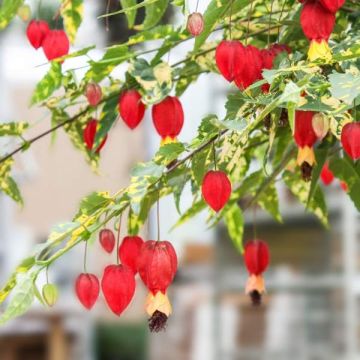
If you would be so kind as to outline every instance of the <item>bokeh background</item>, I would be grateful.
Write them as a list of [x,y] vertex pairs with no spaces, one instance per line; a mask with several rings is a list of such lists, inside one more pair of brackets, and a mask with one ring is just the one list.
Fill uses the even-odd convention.
[[[82,270],[83,247],[79,247],[54,264],[49,271],[50,281],[59,285],[60,297],[56,306],[49,311],[36,303],[28,314],[0,328],[0,360],[258,360],[303,360],[360,359],[359,338],[359,304],[360,296],[359,257],[359,216],[336,181],[326,191],[330,216],[331,230],[325,231],[315,218],[306,213],[279,182],[278,187],[284,224],[277,224],[261,210],[256,211],[257,235],[269,243],[272,255],[271,266],[265,276],[268,293],[261,308],[252,307],[243,292],[247,274],[241,256],[235,251],[223,225],[207,231],[206,212],[174,231],[168,232],[178,215],[171,198],[162,200],[160,206],[162,238],[172,241],[179,255],[180,268],[169,294],[175,309],[165,333],[149,334],[143,307],[146,292],[139,280],[136,297],[124,315],[119,319],[110,314],[102,298],[91,312],[85,311],[77,301],[73,289],[74,279]],[[119,120],[116,124],[103,151],[99,176],[93,173],[81,154],[75,150],[63,132],[59,131],[54,142],[49,138],[39,141],[28,151],[16,156],[15,178],[20,185],[26,206],[22,209],[0,193],[0,280],[3,284],[13,268],[36,244],[45,240],[52,226],[71,219],[82,197],[94,190],[108,190],[113,192],[128,184],[130,170],[134,162],[150,160],[160,143],[152,125],[148,110],[145,120],[136,131],[131,131]],[[27,107],[35,85],[48,69],[44,55],[30,47],[25,36],[26,24],[19,19],[0,35],[0,122],[26,119],[33,125],[27,137],[50,128],[50,120],[45,110]],[[202,117],[209,113],[223,114],[228,85],[219,76],[205,75],[182,96],[186,119],[181,141],[191,140]],[[125,18],[121,15],[110,19],[110,31],[106,33],[104,21],[97,20],[97,16],[105,12],[106,1],[85,0],[85,17],[75,48],[95,43],[98,49],[89,54],[94,59],[100,58],[105,47],[113,43],[125,41],[128,35]],[[114,256],[105,254],[96,242],[89,250],[88,269],[100,277],[104,267],[114,261]],[[58,6],[57,1],[42,1],[41,16],[50,20]],[[193,45],[189,42],[172,51],[169,58],[170,64],[179,60]],[[66,60],[65,69],[77,69],[80,78],[87,58]],[[145,239],[154,238],[155,218],[152,214],[142,233]],[[247,213],[246,217],[245,242],[253,236],[253,213]],[[5,153],[16,146],[16,141],[1,139],[0,152]],[[185,21],[181,14],[168,12],[167,20],[181,25]],[[180,207],[185,210],[191,203],[190,191],[185,191]],[[125,67],[119,67],[114,76],[123,77]],[[208,0],[200,0],[199,11],[205,10]],[[196,0],[188,0],[190,10],[195,11]],[[110,1],[112,11],[119,8],[118,1]],[[38,4],[34,0],[32,8],[35,13]],[[46,279],[39,279],[39,288]]]

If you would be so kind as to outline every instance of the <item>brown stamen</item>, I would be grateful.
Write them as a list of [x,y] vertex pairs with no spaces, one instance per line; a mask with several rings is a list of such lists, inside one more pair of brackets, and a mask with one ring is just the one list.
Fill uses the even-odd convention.
[[272,123],[270,114],[268,115],[264,118],[264,126],[267,131],[270,131]]
[[262,297],[261,293],[256,290],[254,290],[250,292],[249,295],[251,299],[252,304],[255,306],[260,306],[262,301]]
[[279,127],[287,127],[289,123],[288,116],[288,111],[286,109],[282,109],[280,116],[279,121],[278,123]]
[[167,321],[168,317],[163,313],[157,310],[153,314],[149,319],[148,321],[148,325],[151,332],[159,332],[165,330],[167,325]]
[[312,175],[312,171],[313,167],[308,163],[307,162],[303,162],[301,166],[301,169],[302,179],[307,182],[311,180]]

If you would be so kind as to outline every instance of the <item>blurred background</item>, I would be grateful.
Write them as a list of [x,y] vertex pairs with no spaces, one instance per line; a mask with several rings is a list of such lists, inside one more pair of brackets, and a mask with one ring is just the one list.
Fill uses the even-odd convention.
[[[91,312],[85,311],[77,301],[73,290],[75,277],[82,271],[83,247],[76,248],[51,267],[48,278],[60,288],[60,298],[54,309],[48,310],[36,303],[28,314],[0,328],[0,360],[235,360],[268,359],[285,360],[360,359],[359,332],[360,279],[358,250],[359,242],[359,216],[336,182],[326,190],[332,230],[326,232],[314,217],[307,215],[280,183],[278,187],[284,224],[277,224],[261,210],[257,211],[257,234],[269,243],[272,256],[270,268],[265,275],[268,292],[261,307],[255,309],[243,293],[247,275],[241,256],[235,251],[222,224],[215,229],[206,230],[206,212],[169,234],[169,229],[176,221],[178,215],[171,198],[162,200],[160,206],[162,238],[172,241],[177,250],[180,263],[179,271],[169,294],[174,308],[166,333],[149,334],[143,307],[146,292],[139,280],[135,298],[124,315],[119,319],[111,314],[101,298]],[[92,191],[99,190],[115,191],[128,184],[130,170],[135,162],[149,160],[159,146],[159,139],[152,126],[148,111],[145,119],[136,131],[130,131],[121,121],[117,122],[102,153],[100,175],[95,175],[61,130],[54,143],[48,138],[39,141],[28,151],[16,157],[15,177],[21,188],[26,206],[22,209],[0,193],[0,280],[3,284],[14,267],[36,244],[45,240],[52,226],[71,219],[81,198]],[[27,107],[34,87],[49,67],[41,50],[37,52],[28,44],[25,33],[26,24],[17,19],[10,28],[0,34],[0,121],[26,120],[33,124],[28,137],[50,128],[48,114],[41,109]],[[192,138],[202,117],[209,113],[222,114],[228,86],[219,76],[205,75],[182,96],[186,119],[180,139],[186,141]],[[110,19],[110,32],[105,32],[105,23],[96,17],[105,12],[106,1],[85,0],[85,17],[75,48],[95,43],[98,49],[89,54],[94,59],[99,59],[106,45],[125,41],[128,35],[125,17],[120,15]],[[114,261],[114,255],[106,255],[96,242],[89,250],[88,269],[100,277],[104,267]],[[57,1],[42,1],[41,17],[50,20],[57,8]],[[169,60],[173,64],[192,48],[189,42],[172,51]],[[155,221],[152,214],[142,234],[145,239],[154,238]],[[245,241],[251,239],[253,216],[246,213]],[[72,59],[65,62],[66,69],[83,67],[86,59]],[[1,139],[0,152],[5,153],[16,146],[16,142]],[[185,191],[181,203],[183,211],[192,203],[190,191]],[[166,18],[180,25],[185,21],[181,14],[168,13]],[[204,11],[208,1],[200,0],[199,10]],[[190,11],[195,11],[196,0],[189,0]],[[118,9],[118,1],[111,1],[110,10]],[[115,75],[123,78],[124,68],[119,68]],[[37,2],[33,2],[31,10],[36,11]]]

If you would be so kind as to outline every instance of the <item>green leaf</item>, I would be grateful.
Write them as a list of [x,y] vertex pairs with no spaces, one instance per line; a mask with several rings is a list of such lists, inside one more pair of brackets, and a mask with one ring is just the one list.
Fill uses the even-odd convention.
[[225,209],[224,214],[224,220],[228,230],[229,235],[236,249],[242,254],[244,251],[243,245],[244,223],[244,219],[242,211],[236,203]]
[[178,227],[197,215],[198,214],[207,207],[206,203],[202,199],[198,201],[194,203],[193,203],[191,207],[183,213],[183,214],[172,227],[170,231]]
[[84,9],[83,0],[62,0],[61,8],[61,16],[63,17],[65,29],[71,43],[73,44],[78,30],[82,22],[83,15]]
[[61,64],[57,62],[51,62],[50,69],[41,81],[37,85],[33,94],[31,101],[31,105],[33,105],[48,99],[53,93],[56,90],[61,87],[62,79]]
[[310,189],[311,184],[302,180],[299,173],[294,173],[287,170],[283,174],[283,179],[285,183],[290,190],[298,199],[303,205],[307,206],[307,210],[311,212],[316,215],[325,227],[328,227],[328,214],[326,205],[323,193],[320,187],[317,185],[312,198],[308,204],[308,201]]
[[0,164],[0,190],[10,197],[15,201],[21,204],[23,204],[23,200],[18,187],[16,183],[10,175],[11,172],[11,168],[14,162],[12,158],[10,158],[5,161],[1,163]]
[[348,104],[352,104],[355,98],[360,95],[360,76],[358,72],[358,74],[346,73],[338,73],[334,72],[329,75],[329,80],[331,85],[330,90],[332,96],[338,99],[343,101]]
[[7,123],[1,123],[0,126],[0,136],[18,136],[22,135],[24,131],[28,128],[29,124],[26,122],[11,122]]
[[212,151],[212,148],[213,147],[209,146],[200,152],[199,152],[192,157],[191,168],[192,176],[198,186],[200,187],[202,183],[205,174],[207,170],[206,166],[207,160],[209,156]]
[[0,10],[0,29],[4,29],[11,21],[15,15],[16,15],[18,10],[22,5],[24,2],[24,0],[2,0]]
[[270,214],[271,214],[276,221],[281,222],[282,222],[282,217],[279,210],[279,204],[277,191],[275,186],[273,183],[268,186],[267,186],[266,190],[262,192],[259,196],[257,201],[260,206]]
[[300,96],[301,90],[294,82],[290,81],[286,85],[284,90],[280,98],[280,102],[283,103],[289,103],[298,104],[300,100]]
[[167,165],[173,161],[177,160],[180,155],[184,152],[185,148],[183,144],[179,142],[173,142],[175,143],[170,143],[162,145],[158,151],[155,156],[155,162],[161,164]]
[[[133,27],[135,23],[137,10],[135,9],[131,10],[125,11],[128,23],[128,27],[131,28]],[[120,1],[122,8],[126,9],[126,8],[135,6],[137,4],[137,0],[120,0]]]
[[135,29],[140,30],[146,30],[154,26],[160,21],[164,14],[168,6],[169,0],[159,0],[155,2],[147,4],[145,8],[145,18],[143,24],[138,26],[135,26]]
[[112,201],[111,197],[110,197],[108,192],[94,192],[89,195],[83,198],[80,203],[79,211],[78,215],[83,214],[87,215],[91,215],[99,209],[104,207]]

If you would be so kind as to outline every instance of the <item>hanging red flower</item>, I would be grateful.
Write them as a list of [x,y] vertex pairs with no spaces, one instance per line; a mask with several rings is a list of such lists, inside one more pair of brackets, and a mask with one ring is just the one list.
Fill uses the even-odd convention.
[[326,162],[323,167],[320,175],[321,179],[324,184],[324,185],[328,186],[329,185],[333,182],[334,178],[334,174],[332,172],[329,167],[328,162]]
[[89,104],[94,107],[98,105],[100,103],[102,96],[102,92],[101,88],[98,84],[94,83],[88,83],[85,89],[85,95],[87,99]]
[[36,49],[40,48],[46,36],[50,30],[47,22],[43,20],[31,20],[29,24],[26,31],[27,35],[27,37],[31,45]]
[[168,318],[172,311],[171,305],[166,292],[172,282],[177,270],[177,257],[174,249],[170,242],[166,241],[154,241],[150,240],[145,242],[142,246],[138,260],[138,271],[142,280],[150,292],[147,298],[146,305],[146,311],[150,317],[149,322],[149,327],[151,331],[158,332],[165,329]]
[[190,34],[194,36],[198,36],[199,35],[203,32],[204,28],[204,20],[202,14],[198,12],[194,12],[196,13],[193,13],[188,16],[187,25],[187,29]]
[[205,174],[202,184],[202,194],[205,201],[211,208],[217,212],[221,210],[225,205],[229,199],[231,194],[232,189],[230,180],[224,172],[220,171],[216,171],[210,170]]
[[133,89],[133,90],[124,90],[120,96],[118,106],[120,115],[123,120],[127,126],[131,129],[135,129],[143,119],[145,111],[145,106],[141,100],[141,96],[139,92]]
[[136,274],[137,272],[137,262],[140,252],[142,246],[144,242],[142,238],[138,236],[125,236],[119,248],[119,256],[121,263],[127,266]]
[[100,290],[99,281],[95,274],[83,273],[77,277],[75,284],[75,291],[78,298],[81,303],[85,308],[89,310],[93,307],[97,300],[99,295]]
[[70,45],[69,40],[65,31],[61,30],[50,30],[44,39],[42,44],[43,50],[46,56],[49,61],[67,55],[69,52]]
[[313,0],[309,0],[304,3],[300,18],[301,26],[306,37],[311,41],[308,56],[311,61],[318,59],[318,58],[331,59],[331,51],[328,44],[328,40],[333,30],[335,23],[335,15],[322,6],[320,2]]
[[266,270],[269,264],[270,256],[268,245],[262,240],[255,239],[250,241],[245,245],[244,258],[245,264],[250,276],[249,277],[246,286],[246,294],[250,295],[251,298],[254,305],[258,305],[261,304],[261,298],[265,290],[265,283],[262,275]]
[[325,8],[331,12],[335,13],[344,5],[345,1],[346,0],[320,0],[320,1],[324,8]]
[[311,111],[296,111],[295,118],[295,130],[294,135],[295,141],[299,149],[298,152],[297,163],[301,168],[302,172],[302,176],[305,181],[309,181],[311,178],[312,168],[315,162],[315,156],[313,146],[317,142],[317,137],[313,129],[312,120],[315,113]]
[[135,291],[135,279],[134,274],[132,270],[126,266],[122,265],[110,265],[105,268],[101,283],[101,288],[108,306],[113,313],[119,316],[127,307],[131,301],[134,295]]
[[349,123],[344,126],[342,130],[341,137],[341,141],[343,148],[347,154],[350,158],[356,161],[356,160],[360,159],[360,123],[356,122],[352,123]]
[[108,229],[102,229],[99,234],[99,240],[102,247],[107,253],[112,253],[113,250],[115,245],[115,236],[112,230]]
[[157,104],[153,106],[152,111],[152,116],[154,125],[158,133],[162,139],[161,144],[163,144],[176,141],[176,138],[179,134],[183,126],[184,120],[184,114],[181,102],[179,100],[177,97],[167,96],[164,100]]
[[225,79],[231,82],[235,79],[236,73],[240,72],[242,67],[244,54],[244,46],[238,41],[234,40],[230,41],[224,40],[219,43],[216,49],[215,58],[218,69]]
[[[259,49],[251,45],[249,45],[243,48],[243,58],[237,61],[234,81],[237,86],[240,90],[245,90],[254,83],[262,78],[262,73],[263,63],[261,53]],[[238,65],[241,60],[242,65]]]
[[[83,132],[83,138],[87,148],[90,151],[92,151],[94,144],[98,125],[98,121],[95,119],[91,119],[87,124]],[[105,144],[107,139],[107,135],[106,135],[98,147],[95,152],[99,153]]]

